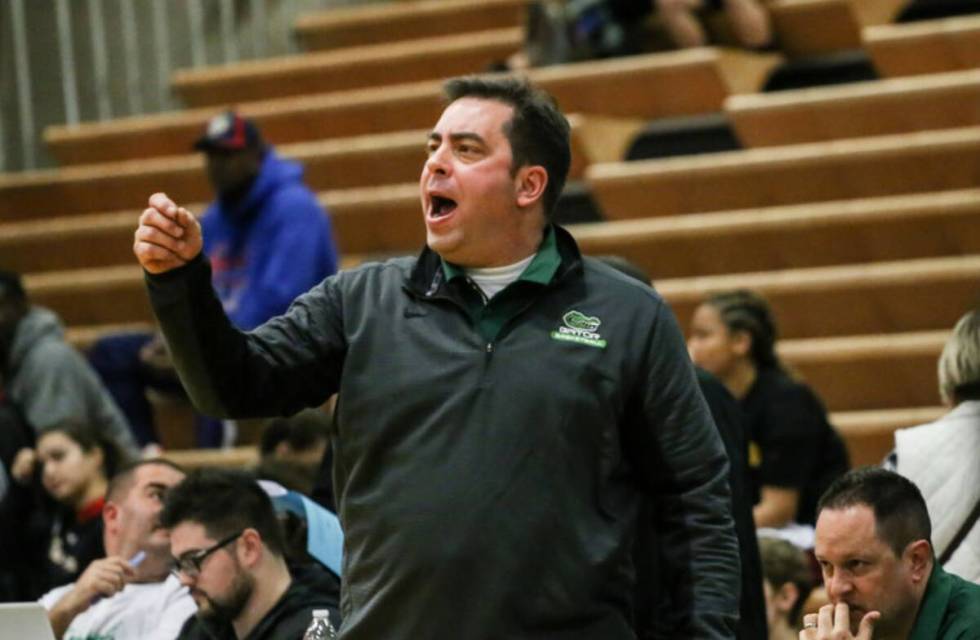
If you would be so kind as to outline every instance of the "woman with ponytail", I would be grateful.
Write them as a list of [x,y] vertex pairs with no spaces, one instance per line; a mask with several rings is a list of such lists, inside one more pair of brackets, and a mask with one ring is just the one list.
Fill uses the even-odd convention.
[[[784,528],[794,524],[814,525],[816,500],[835,477],[848,469],[846,447],[829,422],[823,404],[810,388],[790,375],[776,354],[777,327],[770,307],[762,297],[746,289],[714,294],[697,308],[692,320],[688,345],[693,361],[717,376],[737,399],[744,413],[747,436],[750,442],[750,464],[757,493],[753,515],[757,528]],[[805,546],[808,535],[805,529],[802,537],[794,540]]]

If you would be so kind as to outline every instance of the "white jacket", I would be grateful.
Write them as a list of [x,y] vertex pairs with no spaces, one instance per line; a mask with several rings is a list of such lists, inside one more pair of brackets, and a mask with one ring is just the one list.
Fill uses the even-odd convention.
[[[944,552],[980,498],[980,401],[968,401],[962,403],[933,423],[897,431],[895,435],[898,472],[913,481],[920,488],[927,503],[933,529],[932,541],[938,556]],[[972,529],[944,568],[948,571],[976,583],[980,583],[980,521]]]

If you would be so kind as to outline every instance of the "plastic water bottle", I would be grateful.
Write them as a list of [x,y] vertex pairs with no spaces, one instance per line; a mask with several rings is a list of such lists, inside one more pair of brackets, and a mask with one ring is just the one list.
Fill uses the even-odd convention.
[[338,637],[337,632],[330,621],[329,614],[329,610],[323,609],[317,609],[312,612],[312,620],[303,637],[303,640],[334,640]]

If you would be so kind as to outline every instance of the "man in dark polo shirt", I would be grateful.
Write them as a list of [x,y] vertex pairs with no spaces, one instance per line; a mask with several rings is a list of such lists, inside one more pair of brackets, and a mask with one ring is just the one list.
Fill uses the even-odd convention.
[[830,604],[823,606],[819,613],[805,615],[801,640],[844,640],[848,638],[886,640],[980,640],[980,587],[944,571],[935,558],[931,542],[931,525],[925,502],[919,490],[910,480],[886,469],[862,468],[847,473],[832,484],[819,501],[814,553],[821,566]]

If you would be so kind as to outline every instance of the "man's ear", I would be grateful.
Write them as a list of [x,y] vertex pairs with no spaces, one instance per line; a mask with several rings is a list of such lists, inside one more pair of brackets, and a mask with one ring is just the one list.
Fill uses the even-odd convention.
[[261,536],[254,528],[246,528],[240,537],[238,547],[239,559],[243,566],[250,567],[255,565],[261,559],[263,552],[263,544]]
[[779,589],[775,596],[774,601],[781,612],[787,613],[791,611],[799,598],[800,593],[796,585],[791,582],[785,582]]
[[120,514],[120,509],[118,505],[111,501],[105,501],[102,511],[102,517],[104,525],[107,529],[109,529],[118,525]]
[[927,582],[931,573],[933,558],[933,552],[930,542],[924,539],[912,542],[908,545],[903,553],[903,557],[912,579],[915,584]]
[[517,201],[517,205],[522,208],[527,207],[542,199],[548,183],[548,175],[546,169],[540,165],[528,165],[519,169],[515,177],[515,182]]

